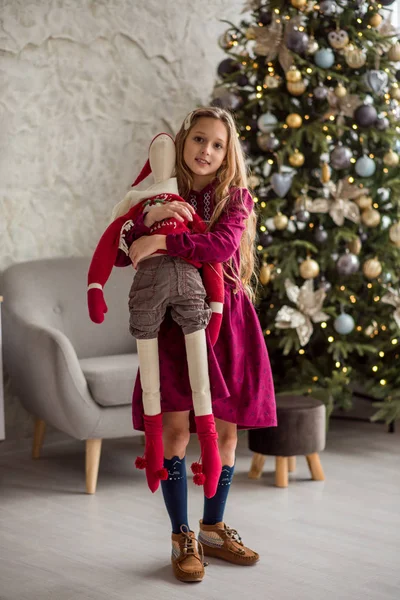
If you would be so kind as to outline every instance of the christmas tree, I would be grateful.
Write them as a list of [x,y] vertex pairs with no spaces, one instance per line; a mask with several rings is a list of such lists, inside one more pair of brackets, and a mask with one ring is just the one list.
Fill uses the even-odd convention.
[[303,0],[254,0],[247,2],[239,25],[231,24],[219,42],[228,55],[218,66],[219,77],[212,103],[229,109],[235,114],[242,144],[251,169],[250,183],[259,212],[258,250],[260,259],[260,289],[259,314],[268,347],[278,392],[308,393],[323,400],[329,409],[351,407],[352,390],[358,386],[378,400],[376,417],[390,421],[400,417],[400,200],[399,149],[400,85],[400,44],[391,21],[391,0],[323,0],[319,2]]

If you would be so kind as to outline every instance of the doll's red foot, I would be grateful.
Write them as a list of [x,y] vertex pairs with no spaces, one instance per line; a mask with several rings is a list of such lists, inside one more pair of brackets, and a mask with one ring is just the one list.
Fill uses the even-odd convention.
[[[162,415],[160,412],[158,415],[150,416],[144,415],[145,439],[145,454],[144,463],[142,463],[142,469],[144,465],[149,489],[154,493],[158,489],[160,480],[165,480],[168,476],[167,470],[163,467],[164,457],[162,431]],[[139,469],[141,467],[137,465]]]
[[87,293],[87,298],[89,313],[89,315],[92,321],[99,324],[104,321],[104,314],[109,310],[104,299],[104,295],[102,290],[98,288],[90,288]]
[[202,471],[205,477],[204,486],[204,493],[207,498],[211,498],[215,495],[222,469],[222,465],[218,445],[218,434],[215,427],[214,415],[195,416],[196,427],[201,449]]

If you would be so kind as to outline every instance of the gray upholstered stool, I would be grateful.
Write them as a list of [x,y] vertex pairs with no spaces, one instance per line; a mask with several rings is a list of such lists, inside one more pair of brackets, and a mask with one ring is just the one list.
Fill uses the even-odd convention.
[[280,487],[288,487],[288,472],[295,471],[296,461],[296,456],[305,456],[312,476],[313,480],[324,480],[324,475],[318,454],[325,448],[325,404],[309,396],[280,396],[276,398],[278,426],[270,428],[248,430],[248,446],[254,453],[251,468],[248,476],[253,479],[260,479],[266,455],[275,456],[276,465],[275,472],[275,486]]

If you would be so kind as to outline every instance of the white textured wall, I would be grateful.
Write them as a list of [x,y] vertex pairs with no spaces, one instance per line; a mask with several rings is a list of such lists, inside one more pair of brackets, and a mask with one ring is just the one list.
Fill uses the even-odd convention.
[[[144,162],[149,141],[159,131],[175,132],[186,113],[198,105],[207,103],[214,83],[216,66],[223,55],[217,44],[218,37],[227,28],[219,19],[238,21],[243,0],[77,0],[0,0],[0,270],[15,262],[44,257],[91,254],[108,220],[112,206],[122,197]],[[6,409],[7,438],[30,433],[30,422],[11,393],[7,382]]]

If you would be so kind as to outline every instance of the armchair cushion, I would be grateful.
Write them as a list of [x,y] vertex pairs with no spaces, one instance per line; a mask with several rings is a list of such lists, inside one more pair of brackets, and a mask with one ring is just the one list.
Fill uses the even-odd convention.
[[89,388],[93,400],[98,404],[104,407],[125,405],[130,404],[134,385],[139,364],[137,354],[121,354],[119,355],[105,356],[81,359],[79,362]]

